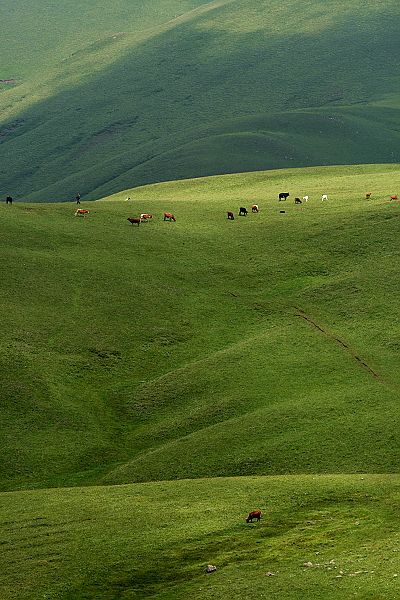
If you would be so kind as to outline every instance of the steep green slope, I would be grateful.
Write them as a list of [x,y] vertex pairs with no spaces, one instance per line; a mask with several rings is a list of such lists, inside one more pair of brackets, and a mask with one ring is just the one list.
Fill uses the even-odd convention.
[[[399,19],[396,0],[361,2],[331,2],[291,0],[283,4],[277,0],[225,0],[210,2],[186,2],[177,15],[176,3],[168,2],[162,12],[157,12],[162,3],[152,2],[148,10],[133,14],[127,3],[121,1],[115,16],[105,28],[101,2],[92,7],[88,37],[61,12],[53,16],[62,24],[65,16],[65,39],[51,39],[47,41],[48,54],[38,61],[45,73],[1,94],[2,124],[0,134],[0,156],[2,164],[0,193],[7,192],[26,200],[68,200],[79,190],[88,198],[96,198],[118,190],[148,182],[237,171],[316,164],[398,161],[399,134],[398,127],[399,90],[397,34]],[[79,39],[77,51],[71,51],[71,40]]]
[[83,51],[92,45],[102,43],[110,36],[123,32],[128,24],[131,32],[141,32],[178,17],[195,8],[207,3],[206,0],[148,0],[144,3],[134,5],[126,0],[115,0],[111,6],[108,0],[69,0],[68,4],[53,3],[48,0],[36,0],[34,4],[27,0],[3,0],[0,7],[0,44],[2,59],[0,78],[20,77],[22,81],[31,81],[36,78],[45,79],[46,70],[56,68],[61,60]]
[[[398,404],[399,380],[397,315],[399,291],[397,274],[399,205],[388,198],[400,188],[399,165],[310,168],[217,177],[143,187],[88,205],[91,213],[84,220],[73,217],[73,204],[3,204],[0,273],[2,308],[1,368],[2,489],[41,486],[223,475],[363,471],[396,472],[398,468]],[[262,212],[227,222],[226,212],[257,200]],[[277,194],[287,188],[294,195],[310,194],[308,204],[278,203]],[[136,227],[125,220],[143,211],[154,213],[154,220]],[[174,211],[177,222],[162,221],[163,210]],[[322,192],[329,194],[329,202],[320,202]],[[374,192],[371,201],[365,201],[365,191]]]
[[[334,600],[358,599],[393,600],[398,599],[399,553],[399,536],[397,527],[400,505],[400,481],[398,475],[251,477],[55,490],[40,490],[0,494],[0,532],[2,547],[0,558],[0,592],[2,600],[36,600],[47,598],[62,600],[114,600],[126,598],[253,600],[265,597],[274,600],[301,600],[312,597]],[[260,523],[245,524],[247,512],[257,507],[265,511]],[[206,566],[211,563],[218,569],[207,575]]]

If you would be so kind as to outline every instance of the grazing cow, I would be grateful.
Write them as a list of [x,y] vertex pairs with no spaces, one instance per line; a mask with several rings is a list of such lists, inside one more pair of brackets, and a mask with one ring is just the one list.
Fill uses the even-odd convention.
[[370,199],[370,198],[372,194],[371,192],[367,193],[366,194],[366,199]]
[[258,511],[253,511],[249,513],[248,517],[246,518],[246,522],[248,523],[253,521],[253,519],[255,519],[259,522],[261,518],[262,514],[261,510],[256,510]]
[[251,207],[251,209],[253,213],[257,213],[259,212],[259,208],[257,204],[252,204]]
[[279,193],[279,201],[284,200],[286,200],[289,196],[290,194],[286,192],[284,193]]
[[306,195],[304,196],[303,197],[303,201],[308,202],[309,198],[309,197],[310,196]]
[[239,214],[239,216],[247,216],[248,212],[246,208],[244,207],[240,207]]
[[295,203],[296,204],[301,204],[302,202],[300,198],[296,197],[294,201]]
[[234,213],[230,211],[229,212],[228,210],[227,215],[228,220],[234,220]]
[[168,220],[171,221],[171,220],[175,222],[176,220],[176,219],[173,214],[166,212],[164,212],[164,221]]
[[139,226],[141,222],[141,218],[139,217],[135,218],[130,218],[126,219],[133,225],[133,224],[137,224]]
[[148,213],[143,213],[140,215],[140,219],[144,222],[146,222],[148,220],[153,218],[153,215]]
[[88,213],[89,215],[89,210],[85,209],[77,209],[74,214],[76,215],[74,216],[81,216],[85,217]]
[[12,204],[13,200],[14,199],[10,196],[7,196],[6,199],[6,204]]
[[398,198],[398,196],[397,195],[394,195],[390,196],[390,199],[393,200],[397,200]]
[[324,194],[324,196],[323,194],[321,200],[324,201],[324,200],[328,200],[328,195]]

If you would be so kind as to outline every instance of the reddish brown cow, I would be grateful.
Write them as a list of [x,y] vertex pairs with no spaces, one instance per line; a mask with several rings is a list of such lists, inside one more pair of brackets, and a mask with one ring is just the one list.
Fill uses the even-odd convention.
[[126,219],[133,225],[133,224],[137,224],[139,226],[141,221],[140,217],[136,218],[130,218]]
[[259,208],[257,204],[252,204],[251,207],[251,209],[253,213],[257,213],[259,212]]
[[227,218],[230,220],[234,220],[234,216],[233,212],[229,211],[227,213]]
[[153,218],[153,215],[148,213],[142,213],[140,216],[140,217],[142,221],[146,221]]
[[89,214],[89,210],[83,209],[77,209],[74,214],[76,215],[74,216],[81,216],[85,217],[86,214]]
[[398,198],[398,196],[397,195],[393,195],[389,198],[392,200],[397,200]]
[[172,221],[170,220],[175,221],[176,221],[176,219],[173,214],[166,212],[164,212],[164,221],[167,220]]
[[257,510],[257,511],[250,512],[247,518],[246,517],[246,522],[248,523],[253,521],[253,519],[255,519],[259,522],[261,518],[262,514],[261,510]]

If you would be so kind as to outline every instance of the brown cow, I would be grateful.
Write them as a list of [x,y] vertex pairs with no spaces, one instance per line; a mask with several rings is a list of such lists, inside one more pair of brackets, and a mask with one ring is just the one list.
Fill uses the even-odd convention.
[[255,519],[259,522],[261,518],[262,514],[261,510],[257,510],[249,513],[248,517],[246,518],[246,522],[248,523],[253,521],[253,519]]
[[227,218],[230,220],[234,220],[234,213],[232,211],[228,211],[227,214]]
[[397,200],[398,198],[398,196],[397,195],[393,195],[389,198],[392,200]]
[[252,204],[251,207],[251,209],[253,213],[257,213],[259,212],[259,208],[257,204]]
[[126,219],[133,225],[133,224],[137,224],[139,226],[141,221],[140,217],[136,218],[130,218]]
[[74,214],[76,215],[74,216],[81,216],[85,217],[88,213],[89,215],[89,210],[83,209],[77,209]]
[[148,213],[143,213],[140,215],[140,219],[144,222],[148,220],[153,218],[153,215]]
[[176,219],[173,214],[166,212],[164,212],[164,221],[168,220],[171,221],[171,220],[175,222],[176,220]]

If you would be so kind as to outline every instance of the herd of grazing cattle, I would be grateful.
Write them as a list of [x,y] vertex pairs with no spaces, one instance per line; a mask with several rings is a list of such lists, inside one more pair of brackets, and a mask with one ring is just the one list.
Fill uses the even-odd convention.
[[[127,221],[134,225],[139,225],[152,219],[153,219],[153,214],[147,213],[140,213],[140,216],[128,217]],[[77,208],[74,214],[76,216],[85,217],[90,214],[89,209]],[[301,198],[297,196],[294,199],[294,203],[297,204],[307,203],[310,197],[309,195],[305,195]],[[163,220],[176,222],[175,215],[169,212],[163,212]],[[278,196],[279,202],[287,200],[290,195],[290,192],[280,192]],[[246,207],[240,206],[238,216],[247,216],[249,211]],[[259,204],[253,203],[250,207],[251,213],[259,213]],[[235,218],[234,212],[230,210],[226,212],[228,220],[234,220]],[[6,196],[6,204],[11,206],[13,200],[11,196]],[[369,200],[373,196],[372,192],[366,192],[365,199]],[[321,195],[321,201],[328,201],[328,195],[326,194]],[[398,196],[395,194],[389,196],[391,201],[398,200]],[[80,204],[80,196],[76,198],[77,204]],[[285,210],[280,210],[280,213],[285,213]]]
[[[140,216],[128,217],[127,221],[134,225],[138,226],[142,223],[147,222],[153,218],[153,214],[147,213],[141,213]],[[310,197],[309,195],[305,195],[301,198],[297,196],[294,199],[294,203],[297,204],[307,203]],[[176,221],[175,215],[169,212],[163,212],[163,221]],[[81,216],[85,217],[89,212],[89,210],[78,208],[75,212],[75,216]],[[286,201],[291,194],[288,192],[281,192],[278,196],[278,201]],[[238,216],[247,216],[249,211],[246,207],[240,206]],[[259,213],[260,209],[258,204],[253,203],[250,207],[251,213]],[[227,216],[228,220],[234,220],[235,216],[233,211],[227,211]],[[321,201],[328,201],[328,195],[326,194],[321,195]],[[365,195],[365,199],[370,199],[373,193],[368,191]],[[395,195],[391,195],[389,200],[397,200],[399,196]],[[285,211],[281,209],[280,213],[285,213]]]
[[[301,200],[300,196],[294,198],[294,203],[297,204],[307,203],[310,197],[309,195],[304,195]],[[290,192],[281,192],[278,196],[279,201],[285,201],[290,196]],[[248,212],[247,207],[239,207],[239,216],[247,216]],[[251,204],[251,210],[254,214],[259,212],[259,206],[256,204]],[[227,216],[228,220],[234,220],[234,213],[231,211],[227,211]],[[328,201],[328,195],[324,193],[321,197],[321,201]],[[364,195],[366,199],[370,199],[372,195],[372,192],[368,192]],[[395,195],[391,195],[389,200],[397,200],[399,196]],[[285,211],[281,209],[280,213],[285,213]]]
[[[301,204],[304,202],[308,202],[309,198],[309,195],[304,195],[301,200],[299,197],[295,197],[294,202],[296,204]],[[278,197],[279,201],[285,201],[290,196],[290,192],[281,192]],[[239,212],[239,216],[247,216],[248,212],[247,207],[240,207]],[[254,214],[259,212],[259,208],[258,204],[251,204],[251,210]],[[227,216],[228,220],[234,220],[234,213],[231,211],[227,211]],[[322,194],[321,201],[328,200],[328,194]],[[369,196],[367,193],[366,197],[368,198],[372,195],[369,192]],[[280,213],[284,213],[283,209]]]

